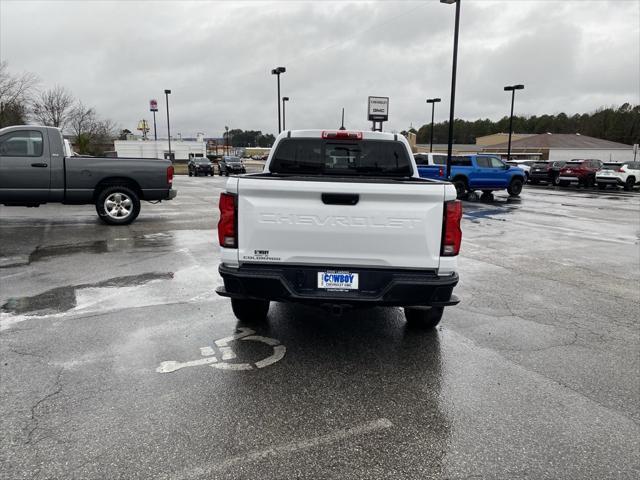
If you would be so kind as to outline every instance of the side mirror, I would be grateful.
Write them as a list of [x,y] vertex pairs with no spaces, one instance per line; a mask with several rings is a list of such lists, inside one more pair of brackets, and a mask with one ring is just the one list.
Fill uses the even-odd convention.
[[510,169],[510,165],[505,163],[504,165],[504,169],[506,170]]

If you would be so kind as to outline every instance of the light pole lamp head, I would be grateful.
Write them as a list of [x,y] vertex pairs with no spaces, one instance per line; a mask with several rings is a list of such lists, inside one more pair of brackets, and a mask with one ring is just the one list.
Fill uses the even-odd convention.
[[439,98],[434,98],[430,99],[427,99],[426,102],[429,103],[436,103],[441,102],[441,99]]
[[171,90],[170,89],[166,89],[165,88],[164,93],[168,95],[169,94],[171,94]]
[[276,67],[276,68],[271,70],[271,73],[277,75],[281,74],[286,72],[286,68],[284,67]]
[[283,102],[289,101],[290,99],[291,98],[284,96],[286,97],[282,97]]
[[452,4],[457,3],[457,0],[440,0],[440,3],[448,4]]
[[519,85],[506,86],[504,87],[504,91],[509,91],[520,90],[524,89],[524,85],[519,84]]

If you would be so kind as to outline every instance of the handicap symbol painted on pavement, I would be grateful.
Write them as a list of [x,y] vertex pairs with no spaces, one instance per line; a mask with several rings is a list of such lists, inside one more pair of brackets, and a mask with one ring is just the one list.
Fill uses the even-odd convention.
[[[256,332],[248,328],[238,328],[238,333],[215,341],[215,345],[220,354],[220,362],[216,353],[216,349],[211,346],[200,347],[200,351],[202,358],[195,360],[184,362],[172,361],[164,361],[156,368],[156,372],[161,373],[170,373],[186,367],[208,365],[214,368],[226,370],[248,370],[264,368],[277,362],[285,356],[286,351],[286,347],[276,339],[255,335]],[[263,359],[253,363],[233,363],[228,361],[236,359],[236,354],[228,344],[233,341],[251,341],[264,343],[272,347],[273,353],[269,356]]]

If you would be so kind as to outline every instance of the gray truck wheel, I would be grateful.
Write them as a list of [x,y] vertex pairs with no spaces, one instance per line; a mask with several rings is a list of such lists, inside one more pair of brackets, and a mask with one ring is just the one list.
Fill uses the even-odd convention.
[[405,307],[404,311],[407,322],[411,327],[416,327],[426,329],[430,329],[434,328],[438,325],[442,318],[444,310],[444,307]]
[[106,223],[112,225],[125,225],[129,224],[135,220],[139,214],[140,210],[140,201],[138,195],[134,190],[127,186],[121,185],[106,186],[98,195],[95,203],[97,212],[101,220]]
[[265,300],[237,299],[232,298],[231,303],[233,312],[237,319],[245,323],[261,323],[265,321],[267,317],[270,302]]

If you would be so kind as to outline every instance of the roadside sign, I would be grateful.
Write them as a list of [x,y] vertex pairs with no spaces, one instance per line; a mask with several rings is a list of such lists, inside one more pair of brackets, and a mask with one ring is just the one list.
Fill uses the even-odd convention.
[[389,97],[384,97],[368,96],[368,121],[377,121],[379,122],[388,121]]
[[158,110],[157,101],[156,99],[151,99],[149,103],[150,103],[150,111],[155,112],[159,111]]

